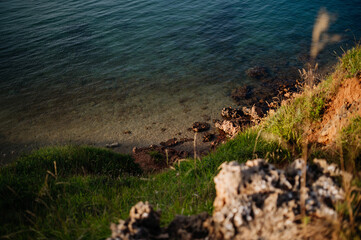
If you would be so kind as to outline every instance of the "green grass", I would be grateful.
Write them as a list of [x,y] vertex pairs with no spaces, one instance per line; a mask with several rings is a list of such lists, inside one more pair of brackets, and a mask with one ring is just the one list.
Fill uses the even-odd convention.
[[[127,219],[130,208],[139,201],[148,201],[162,211],[161,224],[166,225],[178,214],[190,215],[206,211],[211,214],[215,193],[213,178],[217,174],[219,166],[222,162],[236,160],[240,162],[244,162],[256,156],[267,158],[273,162],[290,160],[290,153],[275,141],[267,141],[255,130],[248,130],[219,148],[217,151],[197,162],[195,167],[193,159],[174,166],[176,170],[171,170],[158,174],[138,176],[139,170],[129,156],[116,154],[106,150],[87,147],[65,147],[41,149],[27,156],[22,157],[15,163],[2,168],[0,172],[0,189],[1,197],[0,210],[2,214],[0,230],[0,236],[12,239],[103,239],[109,236],[110,232],[109,227],[110,222],[116,222],[120,218]],[[54,173],[54,159],[57,163],[58,176],[54,177],[46,171]],[[124,170],[116,172],[107,165]]]
[[159,152],[155,150],[154,150],[152,151],[151,151],[148,153],[155,162],[155,163],[159,164],[163,164],[166,163],[166,159],[164,155],[163,155]]
[[[77,206],[76,198],[82,196],[82,203],[92,204],[91,198],[98,191],[104,191],[106,184],[115,184],[118,178],[133,175],[141,175],[141,168],[135,163],[129,155],[123,155],[117,154],[108,150],[86,147],[65,146],[65,147],[46,148],[35,151],[31,154],[21,157],[14,163],[0,169],[0,209],[2,216],[0,219],[1,232],[0,236],[15,230],[22,231],[26,229],[24,233],[25,239],[29,234],[29,227],[23,228],[30,222],[36,222],[41,219],[46,219],[47,214],[52,213],[60,214],[56,210],[73,209],[68,206]],[[65,207],[56,201],[63,198]],[[69,215],[63,216],[68,218],[70,214],[80,215],[70,210]],[[74,192],[74,199],[68,196]],[[56,171],[54,163],[56,161]],[[35,219],[32,214],[36,215]]]
[[345,78],[353,76],[360,76],[361,68],[361,48],[359,44],[357,46],[347,51],[342,57],[334,73],[326,78],[315,88],[309,89],[311,88],[306,87],[302,95],[287,104],[280,107],[273,116],[271,116],[264,122],[265,130],[280,137],[295,147],[295,149],[300,153],[302,143],[303,135],[307,127],[312,127],[312,124],[319,122],[322,118],[328,102],[333,96]]
[[342,71],[343,69],[346,73],[346,77],[355,77],[360,76],[361,72],[361,47],[358,43],[355,47],[345,52],[341,59],[340,57]]
[[349,125],[342,129],[341,136],[343,151],[345,162],[345,168],[350,171],[356,171],[361,170],[361,116],[357,116],[353,118],[352,118],[349,124]]
[[330,83],[329,80],[322,83],[315,89],[310,90],[306,93],[287,104],[280,107],[275,114],[269,117],[264,123],[265,129],[266,131],[279,136],[290,144],[294,145],[297,150],[301,151],[302,140],[306,125],[310,126],[314,122],[318,122],[321,120],[326,108],[326,104],[331,95],[331,90],[329,87]]
[[278,110],[274,115],[268,118],[264,124],[266,131],[279,136],[291,144],[300,148],[303,131],[302,124],[304,121],[306,116],[302,110],[306,108],[303,106],[304,102],[304,98],[295,99],[295,100],[292,104],[288,104],[281,107]]

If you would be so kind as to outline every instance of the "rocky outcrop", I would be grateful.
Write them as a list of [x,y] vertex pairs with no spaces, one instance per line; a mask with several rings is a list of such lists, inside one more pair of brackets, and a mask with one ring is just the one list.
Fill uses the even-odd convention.
[[347,174],[342,172],[334,165],[330,165],[324,160],[315,159],[313,165],[309,165],[307,169],[306,198],[305,204],[306,214],[316,219],[317,225],[308,225],[308,231],[305,231],[301,222],[300,209],[300,191],[301,169],[304,162],[300,159],[296,160],[284,170],[278,169],[262,159],[257,159],[241,164],[236,162],[224,163],[220,166],[221,170],[214,180],[217,195],[214,201],[214,209],[212,217],[205,213],[189,217],[177,215],[167,228],[159,228],[159,214],[147,203],[140,202],[131,209],[129,219],[122,221],[117,225],[112,224],[112,237],[107,240],[120,239],[260,239],[310,239],[317,239],[317,235],[323,237],[319,239],[331,239],[334,230],[333,221],[337,219],[337,213],[334,207],[337,202],[344,200],[344,193],[337,180],[342,174],[344,178]]
[[239,132],[240,132],[242,128],[240,127],[242,126],[240,122],[237,120],[233,119],[231,120],[226,120],[218,121],[220,120],[215,121],[215,127],[226,133],[228,136],[232,138],[233,137]]
[[[303,233],[298,221],[300,218],[300,184],[302,160],[297,160],[284,171],[280,170],[260,159],[257,159],[241,165],[235,162],[221,164],[221,172],[215,177],[215,183],[217,196],[214,202],[214,210],[213,217],[205,223],[210,232],[210,239],[303,239]],[[337,214],[333,207],[336,202],[344,199],[344,192],[334,181],[320,163],[308,168],[307,177],[306,202],[306,210],[308,215],[312,215],[324,219],[335,219]],[[327,162],[319,160],[323,163]]]
[[263,113],[261,109],[255,106],[250,107],[252,108],[243,107],[242,109],[235,109],[231,107],[223,108],[221,114],[224,120],[215,120],[215,127],[226,133],[229,137],[233,137],[244,128],[250,125],[258,123],[263,115]]

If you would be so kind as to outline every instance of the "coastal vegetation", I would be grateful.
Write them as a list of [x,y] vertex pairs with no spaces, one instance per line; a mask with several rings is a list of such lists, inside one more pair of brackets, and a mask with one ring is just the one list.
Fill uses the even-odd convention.
[[[279,166],[285,166],[293,160],[306,154],[311,162],[314,157],[327,157],[328,161],[338,163],[341,168],[353,173],[353,180],[348,185],[344,184],[344,188],[347,195],[346,200],[335,207],[339,212],[339,239],[359,238],[361,231],[361,196],[359,190],[361,186],[360,174],[361,146],[361,116],[349,110],[350,114],[346,114],[346,120],[335,126],[330,126],[336,132],[331,139],[327,139],[323,142],[318,142],[319,132],[323,130],[324,116],[336,113],[329,110],[343,84],[351,77],[361,82],[361,47],[358,45],[343,55],[331,75],[323,78],[318,85],[303,85],[303,91],[293,98],[282,104],[277,111],[263,119],[260,124],[245,130],[200,160],[191,159],[175,163],[172,168],[159,173],[145,174],[129,155],[122,155],[108,150],[84,146],[67,146],[39,149],[0,169],[0,211],[2,215],[0,222],[0,238],[9,239],[104,239],[110,235],[109,224],[118,220],[127,218],[130,208],[140,201],[149,201],[156,209],[163,210],[161,224],[166,225],[178,214],[189,215],[205,212],[212,213],[215,194],[213,178],[217,175],[219,166],[224,162],[236,160],[241,163],[253,158],[262,158]],[[157,151],[150,153],[151,157],[160,161],[166,161]],[[315,79],[315,76],[306,74],[306,78]],[[314,74],[315,71],[305,71]]]

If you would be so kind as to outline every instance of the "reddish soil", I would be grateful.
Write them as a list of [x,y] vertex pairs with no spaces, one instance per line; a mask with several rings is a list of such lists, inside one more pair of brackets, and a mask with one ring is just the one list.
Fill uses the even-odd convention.
[[183,159],[188,157],[189,153],[185,151],[178,151],[174,149],[161,146],[151,145],[153,146],[141,148],[134,148],[132,154],[132,155],[135,160],[145,172],[156,172],[162,169],[167,168],[179,159]]
[[350,119],[357,115],[361,116],[361,79],[357,78],[352,78],[348,79],[345,79],[341,84],[335,95],[331,98],[321,122],[315,126],[316,131],[312,133],[309,137],[309,141],[315,143],[319,143],[325,145],[333,146],[337,139],[338,134],[339,130],[348,125]]

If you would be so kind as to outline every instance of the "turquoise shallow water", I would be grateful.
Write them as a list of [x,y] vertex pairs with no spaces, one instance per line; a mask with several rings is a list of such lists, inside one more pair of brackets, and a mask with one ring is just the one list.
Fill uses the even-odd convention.
[[[0,4],[0,141],[22,143],[49,141],[90,140],[94,142],[117,140],[132,145],[149,143],[142,138],[152,141],[171,136],[176,131],[182,131],[193,121],[205,115],[215,118],[221,107],[231,103],[229,93],[232,87],[244,84],[258,85],[244,74],[248,68],[258,65],[284,70],[291,67],[298,68],[303,66],[302,58],[309,53],[313,24],[320,8],[324,7],[337,18],[329,29],[329,34],[339,34],[343,37],[340,43],[330,45],[320,54],[318,61],[325,65],[334,59],[334,51],[340,52],[340,46],[347,48],[361,37],[361,2],[357,0],[341,1],[336,0],[322,1],[301,0],[297,1],[274,0],[270,1],[228,0],[199,1],[181,0],[97,0],[73,0],[37,1],[3,0]],[[145,125],[158,125],[149,135],[143,131]],[[166,133],[156,133],[163,125],[176,130]],[[122,131],[132,129],[133,136],[123,136]]]

